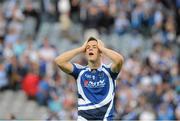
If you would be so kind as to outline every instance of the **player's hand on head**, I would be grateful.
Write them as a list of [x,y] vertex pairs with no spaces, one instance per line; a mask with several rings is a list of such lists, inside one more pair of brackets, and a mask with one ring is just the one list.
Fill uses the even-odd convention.
[[103,42],[101,42],[103,41],[99,39],[98,42],[98,47],[101,52],[102,52],[102,50],[105,46]]
[[86,40],[81,47],[83,53],[84,52],[86,51],[87,42],[89,41]]

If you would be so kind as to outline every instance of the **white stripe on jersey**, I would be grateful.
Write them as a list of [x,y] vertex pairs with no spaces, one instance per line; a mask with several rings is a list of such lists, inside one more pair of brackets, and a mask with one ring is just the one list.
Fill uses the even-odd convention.
[[[113,100],[114,95],[113,91],[114,93],[114,91],[113,87],[114,89],[113,81],[110,74],[109,73],[105,68],[102,68],[102,71],[105,72],[106,76],[107,75],[109,79],[109,91],[105,99],[99,103],[94,105],[84,106],[79,106],[78,109],[79,110],[86,110],[99,108],[107,104],[112,100]],[[81,95],[82,93],[82,97],[86,100],[85,101],[87,105],[89,101],[90,102],[85,95],[83,91],[80,83],[80,79],[81,75],[86,71],[84,69],[81,74],[80,72],[80,74],[77,80],[78,82],[78,87],[79,85],[78,89],[79,88],[78,90]],[[77,102],[79,103],[81,102]],[[82,104],[78,104],[80,105]]]
[[78,116],[77,121],[88,121],[88,120],[81,116]]
[[108,117],[111,110],[113,106],[114,97],[114,93],[113,96],[113,98],[110,104],[104,117],[104,120],[102,121],[107,121],[107,117]]
[[82,100],[78,100],[78,104],[86,104],[91,103],[85,95],[81,85],[81,77],[83,73],[87,71],[87,69],[82,71],[81,71],[77,79],[78,93],[82,96],[84,100],[80,99]]
[[76,63],[73,64],[79,69],[83,69],[85,67]]

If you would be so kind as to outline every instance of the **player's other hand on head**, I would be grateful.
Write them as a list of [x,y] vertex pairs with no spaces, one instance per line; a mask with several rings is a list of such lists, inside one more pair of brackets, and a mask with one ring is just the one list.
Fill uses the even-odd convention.
[[89,41],[86,40],[81,47],[83,53],[84,52],[86,51],[87,42]]
[[98,40],[98,47],[101,52],[102,52],[102,50],[105,46],[103,42],[101,41],[103,40]]

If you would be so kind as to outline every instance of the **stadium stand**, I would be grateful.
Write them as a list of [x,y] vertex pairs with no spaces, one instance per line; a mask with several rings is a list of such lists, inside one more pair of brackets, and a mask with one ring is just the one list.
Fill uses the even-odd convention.
[[1,107],[0,114],[1,119],[6,119],[8,116],[8,114],[12,114],[16,117],[20,117],[17,119],[30,119],[28,120],[38,119],[42,118],[47,115],[48,111],[48,109],[46,107],[40,106],[34,101],[32,100],[28,100],[27,97],[23,91],[19,91],[13,92],[15,91],[6,90],[8,91],[1,92],[0,97],[1,98],[0,103]]

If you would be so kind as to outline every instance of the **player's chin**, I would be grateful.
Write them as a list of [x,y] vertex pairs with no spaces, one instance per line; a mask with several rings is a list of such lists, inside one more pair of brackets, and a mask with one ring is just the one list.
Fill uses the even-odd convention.
[[88,61],[95,62],[97,60],[95,59],[96,58],[90,57],[89,56]]

